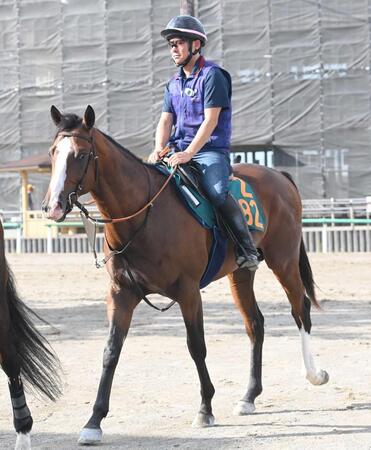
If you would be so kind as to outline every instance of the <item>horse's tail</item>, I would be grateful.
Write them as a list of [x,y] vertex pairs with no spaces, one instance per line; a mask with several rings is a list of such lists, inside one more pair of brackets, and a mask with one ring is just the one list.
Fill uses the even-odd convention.
[[6,291],[10,318],[11,328],[15,337],[15,345],[20,362],[22,379],[25,381],[25,385],[41,395],[45,396],[54,401],[61,395],[60,363],[58,358],[50,347],[46,339],[37,331],[32,319],[36,318],[45,323],[47,323],[22,302],[17,293],[15,286],[13,275],[4,257],[6,275]]
[[[299,268],[301,279],[303,283],[306,293],[313,305],[320,309],[320,306],[316,298],[312,269],[311,268],[304,244],[303,238],[301,238],[300,248],[299,263]],[[299,192],[297,187],[291,175],[287,172],[281,171],[282,174],[294,185],[298,192]]]
[[309,261],[306,251],[304,242],[301,237],[300,249],[299,264],[299,269],[301,278],[307,295],[314,306],[320,309],[320,306],[317,301],[315,292],[313,276],[312,270]]
[[298,192],[299,192],[299,190],[295,183],[294,179],[293,179],[291,174],[287,172],[286,172],[283,170],[281,170],[282,175],[286,177],[295,187]]

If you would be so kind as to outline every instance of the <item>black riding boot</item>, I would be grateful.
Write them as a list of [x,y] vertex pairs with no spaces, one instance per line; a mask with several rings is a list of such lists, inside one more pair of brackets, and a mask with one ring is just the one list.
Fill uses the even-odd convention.
[[252,271],[257,269],[259,262],[257,256],[257,252],[247,225],[246,220],[238,203],[230,193],[229,193],[224,203],[219,208],[219,209],[226,224],[231,230],[238,244],[237,257],[237,263],[239,267],[245,267]]

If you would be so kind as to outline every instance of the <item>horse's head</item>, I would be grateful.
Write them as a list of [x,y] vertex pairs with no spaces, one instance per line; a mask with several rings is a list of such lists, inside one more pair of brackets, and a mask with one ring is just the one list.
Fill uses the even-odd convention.
[[89,105],[86,109],[83,119],[71,113],[64,115],[54,106],[51,107],[51,116],[58,130],[49,152],[52,165],[52,171],[51,178],[48,190],[43,202],[43,209],[47,214],[48,218],[59,222],[63,221],[68,213],[72,210],[73,206],[79,195],[83,195],[91,190],[95,184],[96,160],[95,150],[91,130],[95,121],[95,114],[93,108]]

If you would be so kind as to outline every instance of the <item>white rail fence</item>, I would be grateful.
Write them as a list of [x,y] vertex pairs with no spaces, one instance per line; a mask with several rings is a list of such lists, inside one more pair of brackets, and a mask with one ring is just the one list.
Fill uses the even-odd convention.
[[371,227],[369,226],[334,227],[324,224],[320,227],[303,227],[303,239],[308,252],[320,252],[324,253],[337,252],[371,252]]
[[[61,235],[57,237],[37,238],[5,238],[5,250],[9,253],[46,253],[50,254],[57,253],[88,253],[92,251],[87,238],[85,234],[78,234],[74,235]],[[96,251],[102,253],[103,251],[104,235],[102,234],[96,236]]]
[[[303,239],[308,252],[371,252],[371,197],[356,199],[337,199],[303,200]],[[53,238],[50,232],[46,238],[23,238],[20,225],[16,226],[5,222],[5,228],[13,228],[11,235],[5,235],[5,248],[8,253],[87,253],[92,251],[85,234],[64,235],[60,234]],[[96,241],[96,249],[98,253],[103,252],[104,234],[99,232]]]
[[[366,226],[334,227],[324,224],[323,226],[311,227],[303,226],[303,239],[308,252],[321,252],[325,253],[334,252],[371,252],[371,226]],[[84,234],[79,234],[75,235],[61,235],[57,237],[49,238],[5,238],[5,248],[7,253],[46,253],[50,254],[57,253],[88,253],[92,251],[87,238]],[[98,253],[103,252],[104,235],[97,235],[96,244],[96,249]]]

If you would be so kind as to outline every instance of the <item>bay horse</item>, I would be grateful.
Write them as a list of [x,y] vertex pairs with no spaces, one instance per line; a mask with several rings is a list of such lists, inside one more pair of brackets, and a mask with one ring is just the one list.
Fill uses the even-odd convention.
[[39,332],[33,323],[33,319],[40,317],[24,304],[17,294],[13,275],[7,263],[5,255],[3,226],[0,221],[0,364],[8,379],[8,384],[13,412],[14,427],[17,433],[17,438],[15,446],[15,450],[27,450],[31,448],[30,439],[30,433],[33,424],[33,420],[25,398],[23,383],[33,391],[54,401],[60,396],[59,360],[49,346],[46,340]]
[[[110,325],[108,340],[104,351],[102,372],[97,395],[92,414],[81,432],[79,442],[83,444],[99,443],[102,438],[101,421],[107,415],[114,373],[124,341],[127,336],[133,313],[143,294],[157,293],[178,302],[185,323],[188,348],[197,368],[201,389],[201,406],[192,425],[201,427],[214,425],[211,401],[215,391],[207,370],[202,307],[199,283],[206,266],[212,239],[209,231],[201,227],[181,203],[174,187],[168,186],[151,202],[164,184],[166,177],[150,164],[145,163],[110,137],[94,127],[95,115],[93,108],[88,105],[82,118],[74,114],[63,114],[53,105],[50,115],[58,129],[50,150],[52,172],[43,207],[50,219],[62,222],[76,203],[78,196],[90,192],[104,218],[132,218],[107,224],[105,231],[105,253],[109,255],[112,249],[126,251],[109,259],[107,266],[111,281],[107,299],[107,312]],[[312,273],[302,238],[301,225],[301,200],[297,189],[292,180],[278,171],[257,165],[240,164],[234,167],[234,175],[250,183],[262,206],[266,220],[265,231],[254,233],[254,242],[263,254],[266,262],[281,283],[291,304],[293,317],[299,329],[302,341],[302,352],[308,380],[316,386],[328,382],[328,373],[316,367],[310,348],[311,321],[310,316],[311,303],[317,306]],[[247,391],[234,410],[234,414],[243,415],[254,412],[254,401],[262,391],[262,350],[264,335],[264,318],[256,302],[253,287],[255,273],[237,267],[233,244],[229,243],[225,261],[215,279],[228,275],[233,298],[242,315],[246,331],[252,346],[250,376]],[[152,208],[142,207],[151,203]]]

